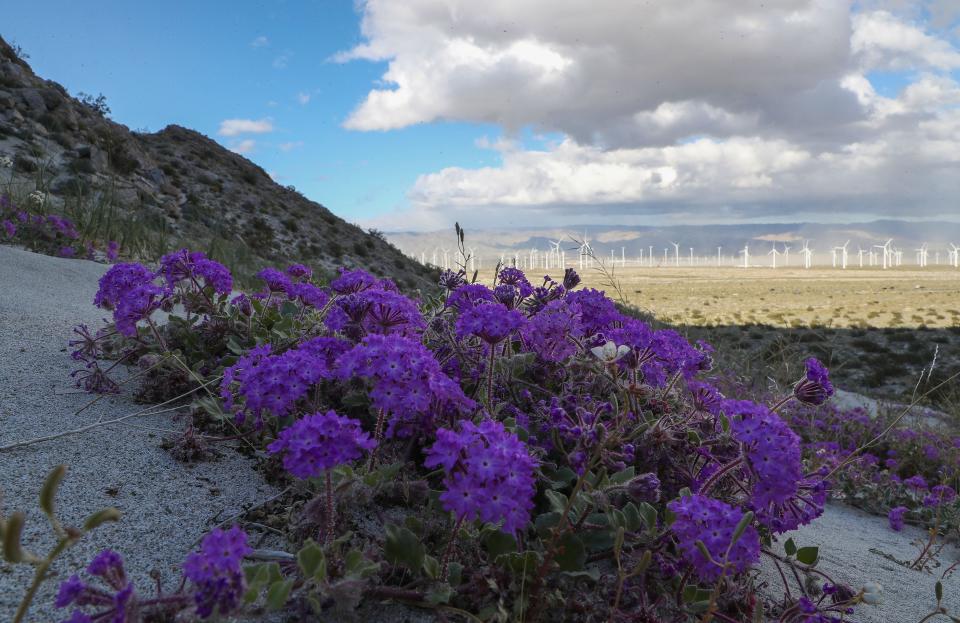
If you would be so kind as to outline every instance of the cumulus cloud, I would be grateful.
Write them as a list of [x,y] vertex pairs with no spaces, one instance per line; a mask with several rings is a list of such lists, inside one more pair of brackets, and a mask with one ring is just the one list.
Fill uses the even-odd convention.
[[[919,13],[912,2],[865,0],[854,5],[834,0],[774,0],[757,4],[733,0],[637,3],[567,0],[490,1],[368,0],[362,5],[363,43],[334,57],[341,62],[363,60],[386,62],[386,72],[344,121],[345,128],[363,131],[393,129],[445,120],[491,123],[502,127],[505,137],[481,140],[477,146],[498,151],[499,165],[477,168],[452,167],[420,176],[408,194],[412,209],[396,218],[396,223],[445,223],[453,218],[493,219],[507,214],[513,221],[540,222],[545,215],[583,219],[585,206],[598,216],[628,217],[657,213],[697,213],[704,219],[735,217],[767,212],[865,209],[880,214],[911,207],[937,213],[947,210],[959,187],[949,173],[960,152],[955,69],[960,68],[960,52],[945,33],[952,27],[948,0],[927,2]],[[906,88],[893,97],[878,94],[870,78],[875,71],[909,72]],[[524,127],[564,137],[546,148],[527,149],[515,138]]]
[[303,141],[292,141],[288,142],[284,142],[279,144],[279,149],[284,152],[288,152],[303,146]]
[[269,45],[269,41],[268,37],[261,35],[252,40],[250,44],[251,47],[258,48],[265,47]]
[[244,119],[227,119],[221,122],[218,133],[223,136],[231,137],[249,133],[256,134],[268,133],[274,131],[272,120],[268,118],[258,120]]
[[310,102],[311,97],[310,93],[300,92],[297,96],[297,100],[301,105],[305,105]]

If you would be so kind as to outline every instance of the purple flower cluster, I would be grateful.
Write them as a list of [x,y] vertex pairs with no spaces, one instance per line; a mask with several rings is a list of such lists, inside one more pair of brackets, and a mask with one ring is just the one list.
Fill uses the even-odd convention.
[[325,413],[316,413],[305,416],[281,432],[278,438],[267,447],[271,454],[283,453],[283,463],[286,470],[295,476],[302,479],[316,477],[325,471],[337,466],[348,463],[360,458],[364,451],[371,451],[377,444],[362,428],[359,421],[338,415],[335,411],[331,410]]
[[230,271],[223,265],[206,257],[203,252],[191,252],[187,249],[181,249],[161,257],[159,272],[165,280],[169,288],[173,288],[182,281],[189,280],[198,285],[201,279],[204,286],[212,288],[214,292],[224,295],[231,293],[233,281]]
[[[316,338],[295,348],[276,355],[270,353],[269,345],[253,350],[225,371],[221,384],[221,393],[228,408],[233,409],[241,422],[247,414],[253,415],[258,426],[266,413],[278,418],[290,415],[300,400],[304,398],[313,387],[324,379],[332,378],[333,360],[348,347],[346,343],[334,338]],[[237,398],[242,398],[242,408],[237,403]]]
[[338,277],[333,280],[330,284],[331,289],[338,294],[348,294],[355,293],[372,288],[380,286],[380,282],[376,277],[361,269],[348,270],[341,267]]
[[[741,511],[719,500],[699,495],[693,495],[674,500],[667,505],[676,518],[670,529],[677,539],[679,549],[685,561],[692,566],[700,579],[706,581],[714,581],[723,573],[723,564],[729,564],[735,572],[744,572],[758,561],[760,553],[759,535],[753,526],[747,526],[742,535],[731,545],[737,527],[743,517]],[[703,543],[712,560],[707,559],[697,545],[698,541]]]
[[563,299],[548,302],[522,329],[522,335],[525,342],[543,360],[555,363],[564,361],[578,352],[578,340],[584,336],[581,321],[581,313],[579,307]]
[[137,324],[151,315],[160,305],[160,299],[169,292],[153,282],[157,274],[140,264],[136,263],[123,263],[113,265],[99,281],[99,288],[93,301],[96,306],[113,311],[113,318],[119,333],[134,338],[137,334]]
[[417,341],[398,335],[368,335],[363,341],[341,356],[337,362],[336,376],[342,380],[365,378],[372,384],[370,397],[374,407],[392,415],[388,434],[404,437],[429,428],[432,423],[432,417],[448,408],[467,410],[474,408],[474,403],[464,395],[460,387],[443,372],[432,353]]
[[888,514],[888,520],[891,529],[898,532],[902,531],[904,524],[904,517],[910,510],[904,506],[898,506],[891,509]]
[[437,430],[436,441],[426,452],[425,466],[429,468],[442,467],[446,474],[444,481],[446,489],[440,497],[445,509],[455,514],[459,520],[479,520],[499,524],[504,532],[516,535],[528,525],[535,491],[535,471],[537,463],[516,435],[506,430],[500,422],[487,419],[476,425],[469,421],[464,421],[459,432],[442,428]]
[[326,326],[333,331],[339,331],[354,339],[373,334],[386,335],[397,334],[415,338],[427,326],[417,305],[414,301],[395,291],[387,289],[381,289],[378,284],[338,298],[325,319]]
[[498,303],[477,305],[461,313],[456,322],[456,335],[460,340],[470,336],[476,336],[488,344],[497,344],[525,326],[527,320],[522,313]]
[[246,583],[242,565],[242,559],[253,551],[247,544],[247,536],[239,527],[235,526],[227,530],[215,529],[204,538],[198,552],[191,553],[183,563],[183,574],[195,587],[194,598],[198,615],[205,619],[214,614],[227,615],[237,608],[246,589]]
[[65,608],[72,605],[77,607],[72,611],[72,615],[67,621],[73,623],[91,622],[95,620],[80,609],[89,606],[97,609],[96,621],[109,621],[113,623],[123,623],[128,620],[127,614],[136,610],[136,599],[133,584],[128,581],[121,556],[110,550],[102,550],[87,567],[87,573],[100,579],[110,590],[106,590],[84,582],[75,574],[60,584],[54,604],[56,608]]

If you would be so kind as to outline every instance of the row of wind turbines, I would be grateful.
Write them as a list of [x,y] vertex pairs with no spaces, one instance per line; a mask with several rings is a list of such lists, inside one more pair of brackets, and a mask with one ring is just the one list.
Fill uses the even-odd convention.
[[[723,254],[723,246],[717,246],[716,257],[696,254],[694,247],[687,247],[689,254],[681,254],[681,245],[677,242],[669,242],[671,247],[664,247],[662,256],[650,245],[631,258],[627,256],[625,247],[621,247],[619,255],[611,249],[609,261],[611,266],[662,267],[725,266],[782,268],[791,266],[790,257],[792,246],[773,242],[770,251],[751,254],[750,245],[746,244],[734,254]],[[562,240],[550,240],[548,249],[542,250],[534,247],[527,251],[514,251],[499,254],[499,263],[528,270],[545,269],[561,269],[574,266],[582,270],[593,267],[600,260],[586,235],[581,240],[575,241],[576,247],[564,248]],[[896,246],[892,237],[881,244],[870,245],[866,248],[858,245],[855,255],[850,249],[850,239],[842,245],[829,247],[830,267],[844,270],[849,267],[866,268],[878,267],[884,270],[902,266],[905,250]],[[463,258],[447,247],[435,247],[428,257],[427,252],[421,251],[418,259],[423,263],[446,269],[452,269],[463,264]],[[941,264],[941,251],[931,251],[928,243],[923,243],[915,252],[914,266],[921,268],[928,267],[932,253],[936,266]],[[802,246],[796,251],[800,257],[799,267],[810,270],[814,265],[815,254],[809,240],[804,240]],[[477,255],[474,247],[466,247],[466,268],[471,271],[483,269],[483,260]],[[960,246],[950,242],[946,265],[960,269]],[[576,258],[571,264],[566,260],[568,249]]]

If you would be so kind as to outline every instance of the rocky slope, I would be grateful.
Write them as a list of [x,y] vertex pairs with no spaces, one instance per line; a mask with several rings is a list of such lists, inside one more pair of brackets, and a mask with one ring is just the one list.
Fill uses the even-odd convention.
[[348,223],[291,188],[278,185],[260,167],[197,132],[173,124],[156,133],[138,133],[110,119],[90,100],[80,101],[69,94],[60,84],[38,77],[10,46],[0,37],[0,157],[7,156],[13,165],[0,172],[0,189],[23,201],[35,189],[45,192],[46,209],[65,212],[83,225],[123,220],[128,250],[149,246],[154,251],[185,243],[204,250],[242,273],[270,263],[298,260],[329,271],[338,266],[361,266],[381,276],[394,278],[404,289],[427,287],[436,281],[425,267],[406,257],[383,239]]

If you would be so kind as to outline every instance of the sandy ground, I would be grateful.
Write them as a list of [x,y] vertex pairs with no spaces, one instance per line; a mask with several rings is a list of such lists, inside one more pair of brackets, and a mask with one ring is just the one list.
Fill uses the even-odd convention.
[[[774,551],[783,553],[782,543],[792,537],[798,547],[815,546],[819,547],[820,557],[817,567],[838,582],[844,582],[857,591],[868,582],[877,582],[883,587],[882,602],[878,606],[860,605],[850,620],[862,623],[916,623],[935,608],[934,586],[936,582],[949,567],[960,559],[960,551],[950,545],[941,551],[933,568],[927,571],[910,570],[898,561],[913,561],[920,550],[918,543],[926,541],[928,534],[924,531],[908,525],[900,534],[889,529],[886,518],[874,516],[842,505],[831,504],[819,520],[796,531],[783,535],[779,544],[774,544]],[[945,607],[955,616],[960,616],[960,568],[943,581]],[[772,587],[765,592],[771,595],[783,594],[783,583],[771,559],[763,555],[760,577]],[[795,598],[800,594],[795,580],[784,565],[784,570]],[[946,616],[933,619],[947,621]],[[817,582],[822,587],[822,578]]]
[[[98,428],[86,433],[0,453],[0,486],[4,511],[25,510],[28,514],[24,545],[36,553],[46,552],[52,544],[49,527],[37,505],[37,493],[49,469],[61,463],[70,467],[57,499],[63,521],[79,525],[88,514],[109,505],[122,510],[122,520],[91,533],[54,566],[55,578],[39,593],[28,620],[46,623],[66,618],[68,613],[51,608],[58,582],[85,566],[100,549],[109,547],[121,552],[142,594],[151,592],[150,570],[159,570],[169,591],[179,582],[179,566],[186,554],[211,525],[275,494],[259,477],[249,461],[228,450],[220,460],[191,466],[176,462],[159,445],[164,431],[180,426],[167,414],[137,417],[124,424]],[[73,393],[69,374],[76,366],[65,347],[73,325],[81,321],[95,327],[104,314],[90,303],[106,265],[44,256],[0,245],[0,446],[117,417],[142,409],[125,395],[105,399],[78,415],[73,414],[91,399],[87,394]],[[33,570],[0,563],[0,621],[10,621]]]

